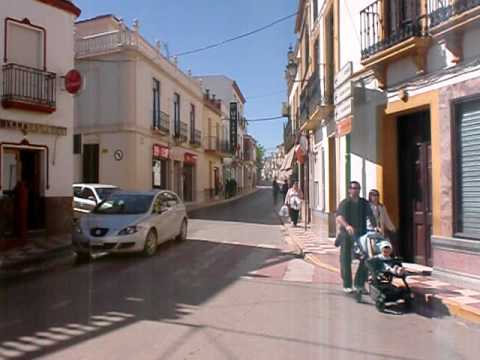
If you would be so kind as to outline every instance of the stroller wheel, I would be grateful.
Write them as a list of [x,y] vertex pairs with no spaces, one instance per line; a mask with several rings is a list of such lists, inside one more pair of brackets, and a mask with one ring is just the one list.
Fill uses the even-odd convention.
[[355,298],[358,303],[360,303],[362,300],[362,291],[360,290],[356,290],[355,294]]
[[383,312],[384,312],[385,308],[385,303],[383,301],[377,300],[375,304],[376,307],[378,311]]

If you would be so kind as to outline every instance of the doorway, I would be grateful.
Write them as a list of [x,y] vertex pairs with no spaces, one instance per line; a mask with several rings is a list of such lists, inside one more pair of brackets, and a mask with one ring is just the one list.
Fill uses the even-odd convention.
[[182,199],[186,202],[191,202],[194,200],[193,193],[193,176],[194,168],[192,165],[184,164],[183,169],[184,182],[183,183],[183,191],[184,199]]
[[399,206],[400,220],[399,241],[400,255],[406,260],[425,265],[431,265],[432,202],[431,198],[432,178],[431,135],[429,110],[398,117],[398,152],[399,174]]
[[99,144],[83,144],[83,183],[99,183]]

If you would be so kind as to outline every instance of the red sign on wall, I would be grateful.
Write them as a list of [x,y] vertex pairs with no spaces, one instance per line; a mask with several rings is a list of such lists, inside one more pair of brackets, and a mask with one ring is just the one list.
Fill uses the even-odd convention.
[[153,147],[153,156],[159,158],[163,158],[168,159],[169,155],[169,148],[158,144],[154,144]]
[[65,84],[65,89],[71,94],[76,94],[82,87],[82,77],[79,71],[74,69],[72,69],[66,74],[64,78]]
[[197,155],[189,153],[185,153],[184,156],[184,163],[190,165],[196,165]]

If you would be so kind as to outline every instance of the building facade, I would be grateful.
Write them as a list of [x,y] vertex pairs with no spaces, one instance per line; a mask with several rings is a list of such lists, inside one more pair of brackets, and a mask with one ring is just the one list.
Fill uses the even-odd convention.
[[244,151],[244,142],[243,138],[247,131],[247,122],[244,113],[244,109],[246,100],[237,83],[233,80],[223,75],[207,75],[197,77],[201,84],[204,90],[216,95],[217,98],[221,100],[224,105],[223,110],[222,108],[225,137],[231,149],[230,156],[224,159],[224,170],[225,180],[229,180],[234,179],[237,185],[237,191],[243,191],[245,184],[245,164],[243,159]]
[[0,52],[3,63],[0,78],[2,85],[2,103],[0,109],[0,251],[22,245],[38,237],[45,239],[70,234],[72,221],[73,141],[74,103],[72,94],[66,91],[66,76],[74,67],[74,22],[81,12],[72,2],[60,0],[16,0],[0,2]]
[[206,200],[207,193],[201,180],[199,165],[205,163],[203,146],[204,94],[197,80],[180,70],[176,63],[163,55],[159,44],[151,45],[140,35],[138,21],[129,28],[121,20],[112,15],[106,15],[76,23],[76,66],[86,78],[86,89],[77,98],[75,105],[75,180],[79,182],[108,183],[130,190],[169,189],[179,194],[185,202],[200,202]]

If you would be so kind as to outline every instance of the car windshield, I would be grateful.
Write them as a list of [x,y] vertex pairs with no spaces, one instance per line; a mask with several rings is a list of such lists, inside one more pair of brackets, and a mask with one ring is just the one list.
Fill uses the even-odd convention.
[[95,188],[96,191],[98,195],[101,200],[104,200],[110,197],[114,192],[118,191],[118,188],[115,188],[107,187],[105,188]]
[[153,195],[125,194],[113,194],[110,198],[104,201],[97,206],[93,212],[97,214],[127,214],[131,215],[136,214],[142,214],[148,212],[151,205],[153,199]]

